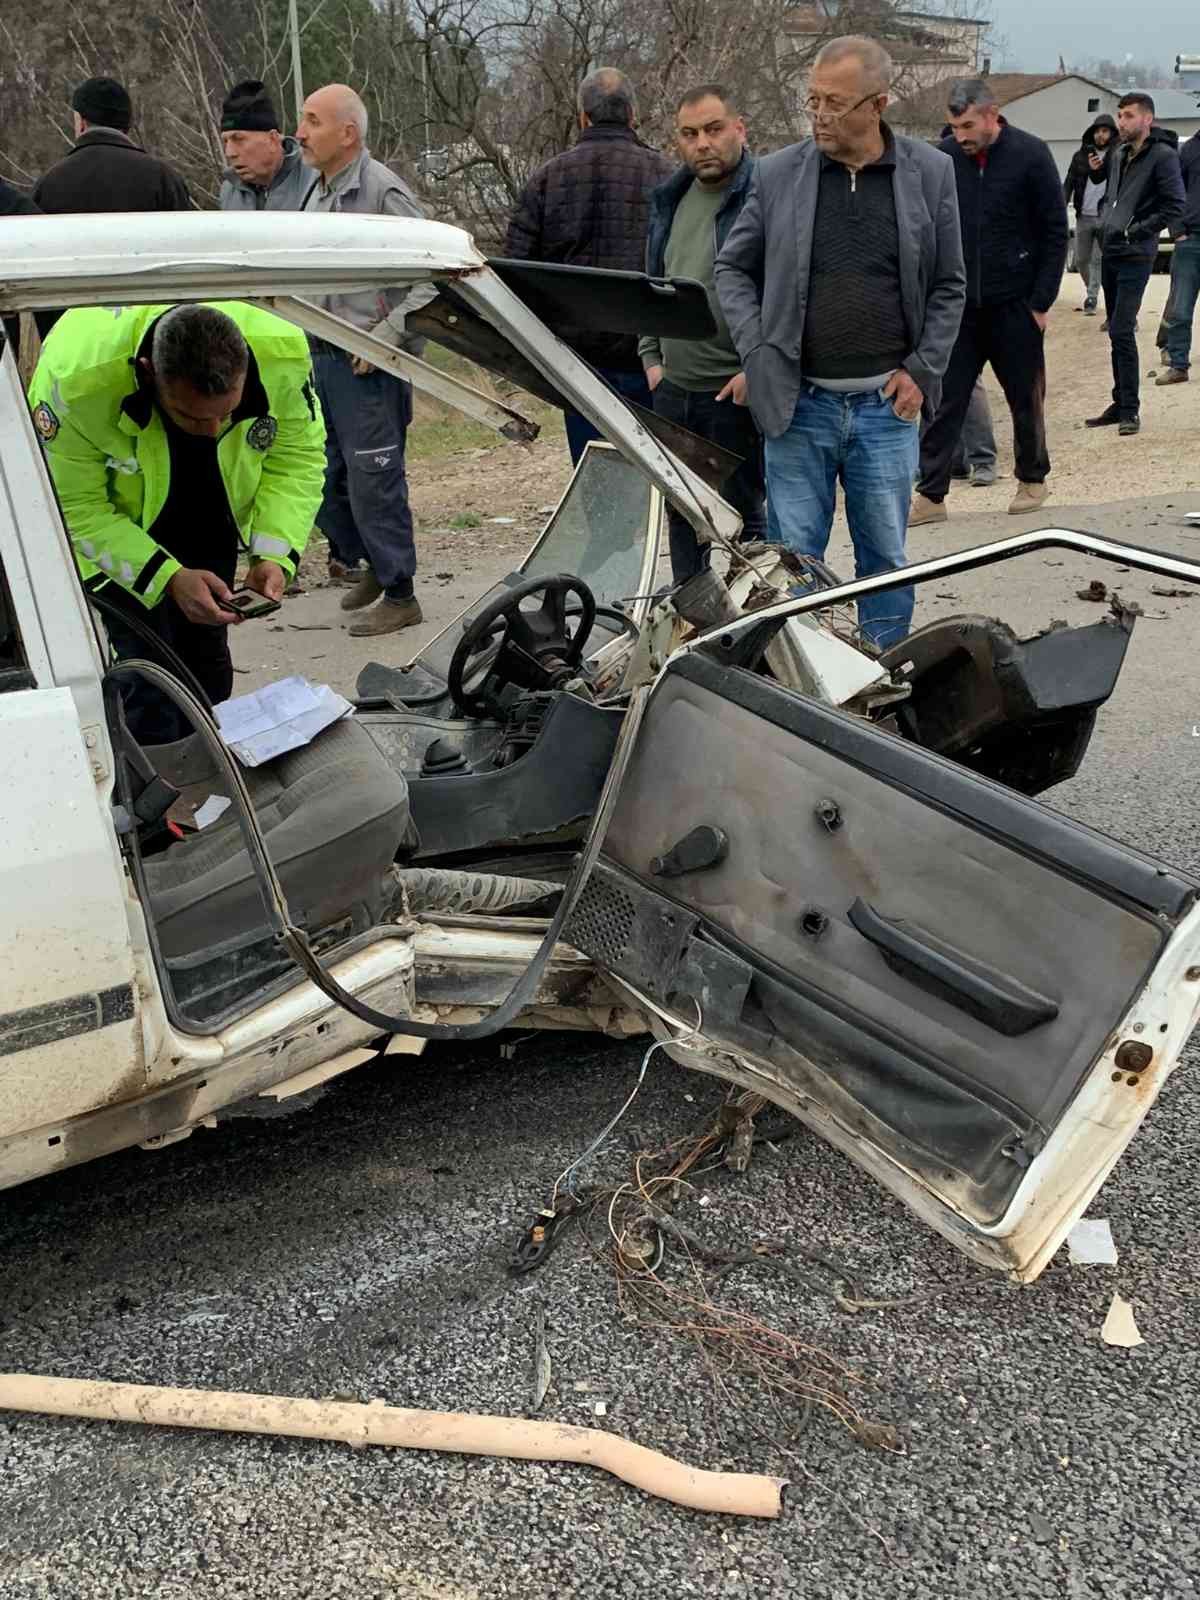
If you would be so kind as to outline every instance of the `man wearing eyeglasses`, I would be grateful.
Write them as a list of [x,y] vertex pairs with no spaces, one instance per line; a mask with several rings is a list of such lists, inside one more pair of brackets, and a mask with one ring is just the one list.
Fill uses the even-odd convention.
[[[894,135],[883,121],[893,67],[886,51],[874,40],[850,36],[826,44],[813,62],[807,108],[814,136],[760,160],[748,198],[716,263],[716,288],[743,365],[750,407],[765,436],[768,499],[781,538],[796,553],[823,556],[832,526],[837,484],[841,481],[859,577],[904,567],[907,514],[917,464],[920,417],[935,410],[966,294],[954,173],[947,155],[922,142]],[[908,633],[915,599],[909,585],[859,601],[859,626],[865,641],[884,650]]]

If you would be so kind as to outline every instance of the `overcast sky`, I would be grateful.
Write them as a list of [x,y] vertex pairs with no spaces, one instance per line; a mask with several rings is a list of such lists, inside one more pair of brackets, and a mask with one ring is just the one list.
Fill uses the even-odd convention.
[[1139,61],[1152,61],[1173,69],[1175,54],[1200,54],[1200,4],[1195,0],[1144,0],[1138,5],[1114,6],[1110,0],[990,0],[998,32],[1006,38],[1005,63],[1027,71],[1054,71],[1061,53],[1069,66],[1080,59],[1103,58],[1121,61],[1128,53]]

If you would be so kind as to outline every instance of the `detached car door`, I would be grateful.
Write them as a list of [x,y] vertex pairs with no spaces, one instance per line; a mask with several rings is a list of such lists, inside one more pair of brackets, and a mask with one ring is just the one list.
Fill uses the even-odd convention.
[[751,673],[694,653],[674,657],[653,691],[599,860],[566,936],[634,990],[648,1010],[699,1028],[699,1038],[671,1052],[689,1064],[756,1088],[827,1137],[974,1259],[1031,1280],[1047,1262],[1144,1118],[1195,1023],[1200,989],[1199,883],[1028,798],[852,716],[809,700]]

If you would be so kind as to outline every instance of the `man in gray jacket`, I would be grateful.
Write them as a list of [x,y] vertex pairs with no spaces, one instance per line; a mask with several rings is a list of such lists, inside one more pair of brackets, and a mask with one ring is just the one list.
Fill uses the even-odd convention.
[[[814,61],[806,106],[814,136],[760,160],[746,203],[716,263],[716,287],[746,375],[749,406],[764,434],[771,517],[785,543],[798,554],[825,555],[840,481],[860,578],[903,567],[910,494],[917,466],[920,417],[937,409],[943,375],[958,331],[966,287],[953,167],[947,156],[924,143],[894,135],[882,120],[891,80],[891,60],[876,41],[851,36],[828,43]],[[859,604],[860,627],[865,641],[884,649],[908,633],[915,599],[910,586],[866,597]]]
[[[412,419],[412,386],[320,339],[311,339],[317,388],[325,415],[327,464],[324,499],[317,523],[335,553],[349,565],[366,558],[367,573],[342,599],[343,610],[372,609],[348,630],[357,637],[384,634],[422,622],[422,610],[414,594],[415,544],[405,465],[406,434]],[[336,84],[317,89],[305,102],[297,136],[305,163],[318,174],[300,209],[316,212],[345,212],[419,218],[424,214],[409,187],[365,147],[369,116],[360,97],[349,86]],[[404,314],[434,298],[431,286],[389,295],[366,292],[314,298],[316,304],[394,346],[418,351],[420,344],[405,332]]]
[[310,186],[316,181],[313,172],[303,163],[298,142],[281,134],[279,114],[262,81],[247,79],[234,86],[224,100],[220,125],[225,158],[228,165],[220,190],[219,203],[221,210],[299,210]]

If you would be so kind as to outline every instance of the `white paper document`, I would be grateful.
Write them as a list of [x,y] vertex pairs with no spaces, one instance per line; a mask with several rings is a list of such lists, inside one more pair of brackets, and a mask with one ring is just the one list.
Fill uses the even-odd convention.
[[224,740],[243,765],[254,768],[289,751],[303,747],[327,727],[353,711],[351,704],[326,685],[313,685],[303,678],[295,675],[245,695],[234,697],[213,708]]

